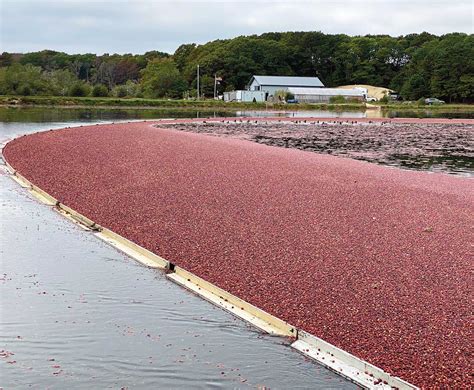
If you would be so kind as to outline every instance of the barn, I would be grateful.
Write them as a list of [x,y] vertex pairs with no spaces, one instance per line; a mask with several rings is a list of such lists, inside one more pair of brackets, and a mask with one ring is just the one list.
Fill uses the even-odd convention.
[[330,103],[331,98],[340,96],[345,98],[347,100],[360,101],[364,101],[366,97],[366,92],[362,89],[355,89],[321,88],[297,88],[289,87],[288,92],[294,95],[294,100],[300,103]]
[[252,77],[247,85],[247,90],[252,91],[261,91],[265,92],[266,101],[270,96],[274,96],[276,91],[286,91],[290,88],[320,88],[325,87],[318,77],[306,77],[284,76],[268,76],[254,75]]

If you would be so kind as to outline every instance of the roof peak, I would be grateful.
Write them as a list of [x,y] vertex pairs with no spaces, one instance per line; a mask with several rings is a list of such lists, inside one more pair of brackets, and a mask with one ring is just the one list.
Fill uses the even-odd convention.
[[324,86],[318,77],[314,76],[310,77],[296,76],[280,76],[258,75],[253,75],[250,81],[250,84],[254,78],[259,84],[268,85],[296,86],[309,87],[322,87]]

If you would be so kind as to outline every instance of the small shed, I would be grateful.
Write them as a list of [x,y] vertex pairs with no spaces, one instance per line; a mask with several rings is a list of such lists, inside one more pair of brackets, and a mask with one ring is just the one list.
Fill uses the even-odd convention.
[[275,92],[283,90],[286,91],[290,88],[296,87],[297,88],[320,88],[325,87],[318,77],[306,77],[284,76],[268,76],[254,75],[246,86],[249,91],[264,91],[266,99],[270,96],[274,96]]
[[359,89],[349,89],[327,88],[289,88],[287,91],[294,95],[294,99],[300,103],[329,103],[332,97],[341,96],[348,100],[365,101],[366,95],[363,90]]

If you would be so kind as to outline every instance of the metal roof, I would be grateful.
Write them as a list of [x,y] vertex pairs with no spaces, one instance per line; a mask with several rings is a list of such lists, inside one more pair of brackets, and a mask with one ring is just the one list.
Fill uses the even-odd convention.
[[248,84],[250,85],[254,79],[261,85],[273,86],[298,87],[322,87],[324,86],[318,77],[306,77],[284,76],[270,76],[254,75]]
[[364,96],[364,94],[361,90],[355,89],[349,89],[327,88],[295,88],[289,87],[288,91],[295,95],[313,95],[336,96],[340,95],[347,96]]

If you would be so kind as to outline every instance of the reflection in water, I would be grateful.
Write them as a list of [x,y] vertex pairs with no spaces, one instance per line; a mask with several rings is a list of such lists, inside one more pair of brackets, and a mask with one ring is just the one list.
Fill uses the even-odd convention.
[[372,109],[365,111],[345,111],[323,110],[301,111],[278,111],[270,110],[225,111],[185,109],[117,109],[103,108],[55,108],[33,107],[0,107],[0,122],[67,122],[72,121],[79,122],[148,119],[175,118],[231,117],[238,116],[246,117],[251,116],[310,117],[366,118],[397,117],[416,117],[421,118],[425,117],[454,118],[474,118],[474,112],[465,112],[459,111],[451,112],[440,109],[429,111],[398,110],[383,111],[379,109]]
[[112,109],[68,108],[52,108],[34,107],[28,108],[24,107],[20,108],[14,107],[0,107],[0,122],[36,122],[40,123],[53,122],[89,122],[112,121],[140,119],[182,118],[210,117],[235,116],[235,113],[230,112],[200,111],[184,109],[179,110],[157,109]]
[[364,118],[368,116],[366,112],[356,111],[341,111],[319,110],[313,110],[311,111],[237,111],[236,114],[237,117],[279,117],[302,118],[309,118],[313,117],[318,118]]

